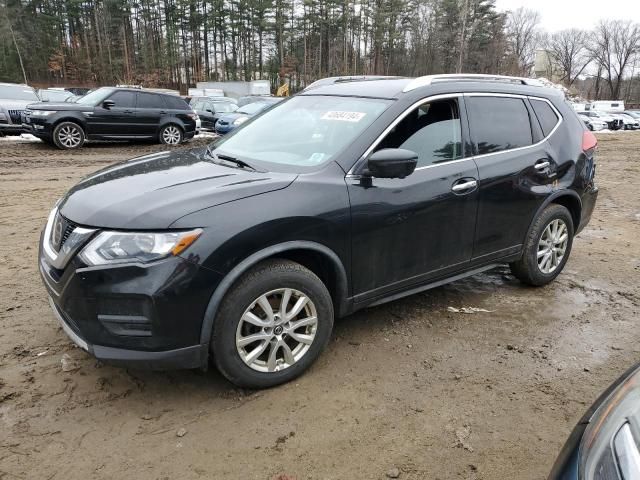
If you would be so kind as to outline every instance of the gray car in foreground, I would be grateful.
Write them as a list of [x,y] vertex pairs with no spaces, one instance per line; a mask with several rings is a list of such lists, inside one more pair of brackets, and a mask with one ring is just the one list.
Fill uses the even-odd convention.
[[0,83],[0,135],[18,135],[23,133],[22,121],[22,117],[27,105],[40,101],[34,89],[26,85],[22,84]]
[[608,388],[589,409],[575,427],[556,461],[548,480],[640,480],[640,451],[638,447],[640,440],[640,363],[631,368]]

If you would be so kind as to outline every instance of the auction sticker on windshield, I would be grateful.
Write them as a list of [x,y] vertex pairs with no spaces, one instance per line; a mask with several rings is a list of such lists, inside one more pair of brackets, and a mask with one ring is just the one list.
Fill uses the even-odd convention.
[[353,122],[358,122],[365,117],[366,113],[361,112],[339,111],[327,111],[320,119],[327,120],[331,120]]

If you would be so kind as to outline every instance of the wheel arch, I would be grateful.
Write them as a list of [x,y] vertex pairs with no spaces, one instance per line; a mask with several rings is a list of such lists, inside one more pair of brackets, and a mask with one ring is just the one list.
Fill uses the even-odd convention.
[[87,126],[86,122],[82,119],[78,117],[71,115],[64,115],[57,119],[52,123],[51,130],[52,136],[56,127],[60,124],[66,122],[71,122],[76,124],[81,127],[84,133],[85,137],[87,136]]
[[334,309],[338,317],[348,313],[347,299],[348,295],[348,286],[346,270],[338,255],[328,247],[319,243],[310,241],[291,241],[270,246],[252,254],[239,263],[230,271],[226,274],[212,295],[207,306],[203,320],[200,339],[203,366],[207,366],[211,336],[216,315],[223,298],[236,281],[245,273],[259,263],[270,258],[277,258],[290,260],[301,264],[315,273],[325,284],[331,295],[334,305]]
[[574,235],[578,228],[581,220],[582,202],[579,195],[575,191],[566,189],[568,190],[560,190],[547,197],[535,213],[530,222],[530,225],[524,238],[528,238],[535,221],[546,207],[553,203],[565,206],[569,211],[572,217],[574,224]]

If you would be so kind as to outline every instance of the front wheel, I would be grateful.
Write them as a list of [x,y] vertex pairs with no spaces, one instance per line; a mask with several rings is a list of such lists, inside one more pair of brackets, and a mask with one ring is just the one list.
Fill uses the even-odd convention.
[[574,230],[572,216],[566,207],[556,204],[552,204],[545,208],[535,221],[529,233],[525,242],[523,254],[520,260],[510,264],[511,271],[521,282],[535,286],[546,285],[555,279],[563,269],[571,252]]
[[160,143],[170,145],[179,145],[183,140],[184,135],[182,130],[178,125],[170,124],[165,126],[160,130],[159,137]]
[[258,265],[246,274],[232,287],[223,300],[215,321],[211,345],[212,353],[218,370],[236,386],[252,388],[266,388],[290,381],[304,372],[316,359],[328,343],[333,325],[333,304],[327,288],[315,274],[300,264],[284,260],[270,260]]
[[73,122],[62,122],[55,127],[52,136],[54,145],[59,148],[68,150],[80,148],[84,144],[85,136],[83,129],[77,124]]

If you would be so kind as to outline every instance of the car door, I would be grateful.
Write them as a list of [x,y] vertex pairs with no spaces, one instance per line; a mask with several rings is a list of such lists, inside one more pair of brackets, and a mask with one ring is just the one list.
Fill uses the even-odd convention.
[[[100,104],[94,108],[89,125],[89,134],[110,137],[115,137],[130,136],[135,129],[135,105],[136,101],[135,92],[124,90],[117,90],[108,97]],[[110,106],[105,107],[105,103],[109,101],[114,103]]]
[[[542,137],[540,125],[526,97],[514,95],[482,94],[465,94],[465,104],[467,108],[471,138],[474,146],[479,174],[478,216],[473,255],[473,262],[485,262],[519,252],[534,215],[552,190],[559,168],[563,168],[556,159],[552,148]],[[557,111],[544,99],[545,104],[558,123]]]
[[167,113],[161,98],[156,94],[144,92],[138,92],[136,95],[136,126],[135,131],[136,135],[145,136],[153,136],[157,134],[162,116]]
[[199,109],[194,108],[201,119],[203,129],[212,130],[214,129],[216,119],[215,116],[215,111],[214,107],[213,102],[205,100],[198,102],[197,107],[198,105]]
[[396,120],[391,129],[370,148],[370,153],[385,148],[404,148],[418,153],[418,162],[415,172],[403,179],[372,178],[366,175],[346,175],[352,214],[352,271],[355,301],[369,301],[401,291],[465,268],[471,259],[477,208],[477,169],[472,157],[465,157],[463,146],[467,137],[466,118],[460,95],[423,103],[408,110]]

